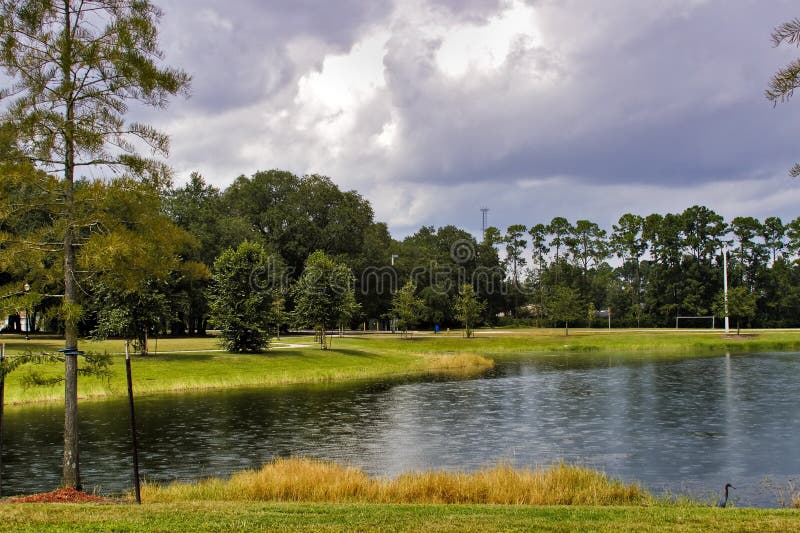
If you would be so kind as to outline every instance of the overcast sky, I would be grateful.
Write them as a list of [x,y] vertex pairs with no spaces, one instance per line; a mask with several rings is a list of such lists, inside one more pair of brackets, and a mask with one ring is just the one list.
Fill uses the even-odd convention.
[[554,216],[590,219],[607,228],[624,213],[674,212],[701,203],[726,216],[781,216],[786,222],[800,215],[800,183],[786,173],[800,155],[800,99],[774,108],[762,95],[772,73],[800,54],[796,48],[771,48],[770,33],[776,25],[800,15],[797,2],[774,0],[334,0],[156,0],[164,11],[160,37],[167,61],[193,75],[192,97],[147,118],[172,136],[171,162],[179,184],[194,170],[221,188],[237,176],[274,168],[328,175],[343,189],[356,189],[374,204],[377,219],[387,222],[395,238],[406,235],[425,225],[455,224],[479,234],[482,206],[489,207],[489,223],[504,229],[510,224],[547,222]]

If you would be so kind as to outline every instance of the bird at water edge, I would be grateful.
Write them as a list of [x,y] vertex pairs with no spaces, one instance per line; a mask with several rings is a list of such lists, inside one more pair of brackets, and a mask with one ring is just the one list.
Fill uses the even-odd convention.
[[725,508],[727,505],[728,500],[729,496],[729,488],[731,488],[735,489],[735,487],[729,483],[727,483],[724,488],[724,497],[717,502],[716,507]]

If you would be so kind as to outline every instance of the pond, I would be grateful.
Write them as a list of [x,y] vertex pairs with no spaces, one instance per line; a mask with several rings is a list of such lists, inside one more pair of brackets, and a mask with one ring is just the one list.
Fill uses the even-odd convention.
[[[562,460],[593,466],[625,480],[638,480],[656,492],[670,491],[710,498],[728,481],[736,485],[735,502],[741,506],[777,506],[779,502],[769,483],[783,487],[800,476],[800,401],[800,353],[768,353],[684,359],[595,354],[531,355],[504,362],[478,379],[430,379],[144,396],[136,398],[142,473],[150,481],[186,480],[229,474],[240,469],[256,467],[276,456],[311,456],[359,466],[371,474],[391,476],[410,470],[437,468],[470,470],[504,461],[520,466],[548,464]],[[63,407],[57,406],[6,407],[3,461],[3,495],[50,490],[59,484]],[[123,399],[81,403],[81,466],[84,485],[110,494],[131,488],[127,403]]]

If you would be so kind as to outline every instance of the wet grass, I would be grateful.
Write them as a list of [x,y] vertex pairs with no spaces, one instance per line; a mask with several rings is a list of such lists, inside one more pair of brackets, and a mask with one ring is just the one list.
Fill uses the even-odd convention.
[[720,509],[708,507],[552,506],[456,505],[339,504],[318,504],[239,502],[192,502],[187,503],[130,505],[0,504],[0,531],[32,532],[93,531],[144,532],[157,531],[167,532],[178,531],[208,532],[227,531],[361,531],[368,532],[401,531],[474,532],[525,531],[565,532],[569,531],[636,532],[700,532],[711,531],[744,532],[768,531],[783,532],[800,530],[800,513],[792,510]]

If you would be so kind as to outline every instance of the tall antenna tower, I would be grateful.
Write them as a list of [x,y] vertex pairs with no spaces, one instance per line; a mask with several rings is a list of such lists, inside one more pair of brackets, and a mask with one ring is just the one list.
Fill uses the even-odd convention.
[[483,206],[480,210],[482,214],[482,233],[485,239],[485,235],[487,227],[487,223],[489,208]]

